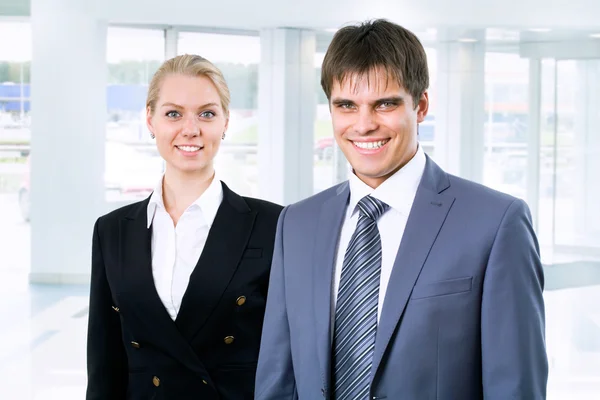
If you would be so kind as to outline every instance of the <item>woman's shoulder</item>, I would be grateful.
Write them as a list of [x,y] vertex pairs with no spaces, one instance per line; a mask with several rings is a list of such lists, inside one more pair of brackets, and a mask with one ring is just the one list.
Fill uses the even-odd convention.
[[129,217],[133,218],[137,217],[139,213],[143,213],[145,215],[147,212],[149,198],[136,202],[125,205],[119,206],[115,208],[103,215],[98,218],[98,221],[103,224],[108,224],[117,222],[122,219]]
[[278,216],[282,210],[283,206],[269,201],[257,198],[249,197],[243,197],[248,206],[254,211],[276,215]]

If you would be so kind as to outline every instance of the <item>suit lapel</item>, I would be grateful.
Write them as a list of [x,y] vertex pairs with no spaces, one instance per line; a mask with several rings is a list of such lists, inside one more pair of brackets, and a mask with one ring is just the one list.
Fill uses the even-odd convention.
[[314,282],[314,306],[317,352],[326,391],[330,385],[331,346],[331,320],[332,316],[331,299],[334,267],[342,223],[345,215],[350,192],[347,181],[339,187],[335,195],[326,201],[323,205],[320,213],[313,256]]
[[202,372],[201,363],[189,345],[183,339],[160,299],[156,290],[152,272],[151,249],[151,230],[147,228],[147,209],[149,198],[136,206],[120,223],[120,252],[123,294],[126,298],[127,302],[133,305],[127,312],[137,314],[139,320],[147,322],[147,328],[158,332],[163,339],[157,340],[156,345],[172,355],[193,371]]
[[234,193],[223,182],[223,199],[211,228],[203,251],[194,270],[191,275],[188,286],[182,300],[181,306],[175,323],[189,343],[203,326],[219,302],[238,266],[250,237],[256,215],[248,206],[241,196]]
[[149,199],[143,202],[125,218],[121,222],[120,254],[121,254],[124,291],[137,299],[136,304],[145,311],[153,310],[146,315],[153,319],[152,323],[165,329],[169,325],[173,325],[172,321],[157,293],[152,273],[151,250],[151,230],[147,228],[147,216],[146,211]]
[[378,328],[371,373],[374,378],[391,338],[405,309],[407,302],[425,261],[432,247],[450,209],[454,201],[454,197],[440,193],[449,187],[448,177],[437,165],[427,158],[426,167],[417,192],[394,264],[387,291]]

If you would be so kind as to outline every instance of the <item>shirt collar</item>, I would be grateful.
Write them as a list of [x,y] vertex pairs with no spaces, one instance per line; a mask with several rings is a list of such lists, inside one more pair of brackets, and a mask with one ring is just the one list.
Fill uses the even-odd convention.
[[[192,203],[188,208],[188,210],[193,207],[198,207],[201,211],[206,224],[210,227],[215,219],[218,210],[223,198],[223,191],[221,182],[216,172],[210,184],[203,194]],[[157,208],[165,209],[163,198],[163,193],[162,186],[164,175],[163,175],[155,187],[148,204],[147,211],[147,226],[149,229],[152,224]]]
[[426,163],[426,158],[421,146],[419,145],[416,153],[413,157],[406,165],[396,172],[375,189],[372,188],[359,179],[353,172],[349,178],[350,192],[350,200],[348,210],[348,216],[352,216],[356,211],[358,202],[365,196],[370,195],[382,201],[392,208],[405,215],[409,215]]

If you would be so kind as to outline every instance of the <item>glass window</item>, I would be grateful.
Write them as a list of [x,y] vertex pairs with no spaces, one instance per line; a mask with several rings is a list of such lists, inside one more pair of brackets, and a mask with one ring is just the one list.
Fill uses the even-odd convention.
[[490,187],[521,198],[526,198],[527,158],[527,146],[528,138],[527,124],[529,115],[528,102],[529,63],[527,59],[521,59],[518,54],[500,53],[486,53],[485,62],[485,112],[484,135],[485,139],[484,170],[484,184]]
[[428,114],[423,122],[419,124],[419,142],[423,149],[430,157],[434,157],[435,122],[437,100],[437,51],[435,48],[427,47],[425,49],[427,56],[428,65],[429,69],[430,83],[428,91],[429,99],[430,103],[429,104]]
[[0,59],[0,222],[0,272],[18,272],[20,278],[26,279],[26,275],[29,270],[29,243],[30,237],[29,224],[29,164],[31,108],[30,97],[31,37],[31,25],[26,22],[0,22]]
[[29,23],[21,22],[0,22],[0,38],[12,38],[8,40],[0,40],[0,208],[8,207],[11,211],[11,218],[17,223],[29,220],[28,157],[29,153],[31,108],[30,99],[31,28]]
[[314,136],[314,143],[313,186],[313,192],[317,193],[330,187],[336,183],[335,176],[334,160],[337,156],[335,153],[339,151],[333,135],[332,121],[327,98],[320,84],[322,63],[326,52],[316,52],[314,57],[315,77],[315,90],[317,94],[317,107],[315,115]]
[[539,185],[538,216],[538,239],[540,243],[543,262],[551,262],[554,226],[554,219],[552,214],[554,199],[554,138],[556,118],[555,117],[555,98],[556,88],[555,84],[556,72],[556,62],[553,60],[542,60],[541,71],[541,83],[542,87],[541,91],[540,128],[540,163],[539,168],[540,172]]
[[540,226],[549,258],[556,262],[568,260],[600,260],[600,213],[597,208],[599,191],[595,189],[597,180],[600,175],[600,136],[597,131],[600,126],[600,97],[597,93],[600,89],[600,60],[566,60],[560,61],[548,60],[543,63],[543,83],[542,94],[543,108],[541,125],[542,129],[540,200],[540,222],[545,220],[544,227]]
[[260,61],[260,38],[255,36],[190,32],[179,32],[178,54],[197,54],[204,57],[215,64],[223,73],[231,91],[230,119],[226,137],[215,160],[215,167],[221,178],[233,190],[242,195],[258,197],[258,174],[257,155],[258,133],[258,68]]
[[163,168],[163,164],[147,129],[145,119],[145,104],[149,81],[164,59],[165,47],[163,30],[158,30],[109,27],[107,37],[107,52],[108,72],[107,105],[108,109],[105,175],[106,199],[110,202],[134,201],[148,196],[158,181]]

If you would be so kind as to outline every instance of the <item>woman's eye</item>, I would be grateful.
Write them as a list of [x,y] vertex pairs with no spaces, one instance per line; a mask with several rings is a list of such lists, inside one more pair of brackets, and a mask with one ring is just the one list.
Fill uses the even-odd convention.
[[180,116],[180,114],[176,111],[170,111],[166,113],[166,116],[170,118],[176,118]]
[[203,118],[211,118],[215,116],[215,113],[211,111],[206,111],[204,112],[203,112],[199,115]]

